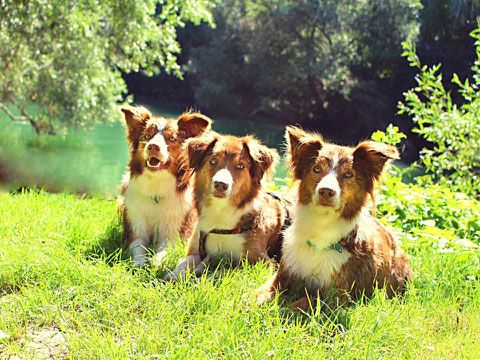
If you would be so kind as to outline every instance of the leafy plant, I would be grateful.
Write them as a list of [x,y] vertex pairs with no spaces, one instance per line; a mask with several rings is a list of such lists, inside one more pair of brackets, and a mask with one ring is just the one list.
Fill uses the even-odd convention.
[[418,126],[414,130],[433,145],[423,149],[420,154],[420,159],[429,174],[429,179],[436,181],[447,183],[455,189],[471,194],[479,195],[480,183],[480,111],[480,28],[470,33],[475,40],[477,59],[472,67],[473,80],[466,79],[463,83],[455,73],[451,81],[458,86],[463,103],[455,104],[450,93],[445,90],[439,64],[430,68],[421,64],[413,44],[406,42],[402,43],[404,50],[403,56],[407,57],[410,66],[418,68],[421,72],[416,76],[417,86],[403,94],[406,100],[399,103],[399,114],[405,113],[411,116],[413,121]]
[[396,145],[400,143],[403,138],[406,138],[406,135],[404,133],[400,132],[398,127],[391,124],[389,124],[385,131],[385,132],[379,130],[373,133],[371,137],[372,140],[392,145]]
[[454,191],[445,186],[437,185],[404,184],[399,176],[386,176],[383,182],[381,197],[378,206],[378,211],[384,222],[401,233],[401,238],[406,246],[416,248],[424,246],[434,246],[440,251],[454,251],[462,253],[480,254],[480,202],[462,193]]
[[[180,52],[180,46],[176,39],[176,28],[184,26],[185,20],[197,24],[203,21],[213,24],[210,9],[212,2],[205,0],[164,0],[159,2],[151,0],[133,1],[57,1],[13,1],[7,0],[0,7],[0,91],[0,107],[12,120],[29,122],[37,133],[56,133],[54,120],[73,125],[86,126],[94,123],[119,118],[114,104],[126,93],[126,85],[120,73],[141,70],[149,76],[163,69],[181,77],[181,73],[175,54]],[[33,104],[38,105],[38,114],[32,115],[26,110]]]
[[[480,202],[462,193],[453,190],[446,186],[430,184],[414,183],[406,184],[402,182],[402,175],[412,171],[412,167],[401,170],[394,166],[383,179],[378,207],[379,213],[383,222],[392,227],[400,234],[405,246],[417,250],[426,246],[432,247],[441,252],[455,252],[464,256],[473,255],[478,257],[480,253]],[[397,145],[406,135],[398,131],[398,128],[390,124],[385,131],[377,131],[371,135],[372,140],[378,141],[393,145]]]

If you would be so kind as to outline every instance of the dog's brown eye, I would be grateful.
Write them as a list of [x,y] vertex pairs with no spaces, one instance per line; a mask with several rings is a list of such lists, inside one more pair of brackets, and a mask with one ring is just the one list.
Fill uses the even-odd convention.
[[144,138],[147,140],[151,139],[151,135],[147,134],[145,134]]
[[242,170],[246,167],[242,164],[238,164],[236,167],[237,170]]
[[351,171],[347,171],[344,173],[344,177],[347,178],[352,178],[353,176],[353,172]]
[[216,158],[211,158],[213,159],[210,159],[209,163],[211,163],[209,164],[213,166],[215,165],[219,162],[218,161]]
[[320,173],[322,171],[322,167],[319,165],[318,165],[314,167],[313,171],[316,173]]
[[172,136],[171,137],[170,136],[168,140],[171,142],[175,142],[176,138]]

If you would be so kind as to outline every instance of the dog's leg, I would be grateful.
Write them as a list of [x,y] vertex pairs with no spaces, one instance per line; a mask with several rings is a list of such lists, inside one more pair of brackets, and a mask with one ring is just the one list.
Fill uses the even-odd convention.
[[[198,255],[188,255],[180,261],[176,268],[165,276],[164,279],[168,281],[184,279],[190,274],[194,273],[196,274],[205,270],[205,264]],[[208,257],[203,260],[207,261]]]
[[292,303],[291,306],[294,309],[306,311],[308,311],[311,305],[311,303],[308,297],[305,296],[298,300]]
[[128,250],[132,257],[131,265],[136,267],[140,267],[145,265],[148,261],[147,256],[148,252],[147,250],[149,246],[149,240],[147,236],[147,238],[137,237],[135,240],[131,241]]
[[274,277],[269,280],[263,285],[254,292],[254,296],[258,305],[261,306],[274,297],[277,290],[282,291],[288,292],[292,285],[294,280],[288,269],[285,268],[283,262],[281,262],[278,270]]
[[132,258],[131,265],[135,267],[141,267],[148,263],[148,249],[150,245],[150,233],[146,223],[142,216],[138,212],[132,211],[128,213],[125,209],[123,216],[124,229],[128,247],[127,251]]
[[153,266],[159,266],[162,262],[163,259],[167,252],[166,249],[169,245],[167,240],[162,236],[159,234],[155,236],[155,254],[151,262]]

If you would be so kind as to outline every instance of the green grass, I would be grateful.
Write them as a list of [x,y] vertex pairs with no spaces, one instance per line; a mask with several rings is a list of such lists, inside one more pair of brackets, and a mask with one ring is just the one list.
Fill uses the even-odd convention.
[[[341,359],[364,358],[372,359],[423,358],[475,359],[480,357],[480,287],[479,252],[439,251],[437,247],[426,244],[408,247],[415,280],[403,298],[389,299],[380,290],[370,301],[329,312],[293,313],[275,301],[262,308],[247,305],[244,296],[268,279],[269,271],[264,264],[233,269],[223,265],[218,281],[204,277],[198,281],[166,283],[161,280],[166,268],[132,271],[120,249],[122,232],[115,200],[83,199],[71,195],[28,192],[15,195],[0,193],[0,325],[0,329],[10,337],[0,337],[0,359],[15,355],[21,358],[36,358],[26,340],[34,331],[56,328],[63,333],[66,343],[66,358],[79,359],[224,359],[286,359]],[[170,251],[165,265],[173,266],[183,253],[182,245]]]

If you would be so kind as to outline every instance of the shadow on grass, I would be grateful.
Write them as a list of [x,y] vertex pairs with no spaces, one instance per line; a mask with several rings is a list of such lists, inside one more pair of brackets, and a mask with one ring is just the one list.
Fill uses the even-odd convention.
[[123,235],[122,217],[120,214],[116,214],[104,232],[85,251],[88,258],[96,260],[101,259],[110,265],[125,260],[129,258],[125,249],[125,242]]

